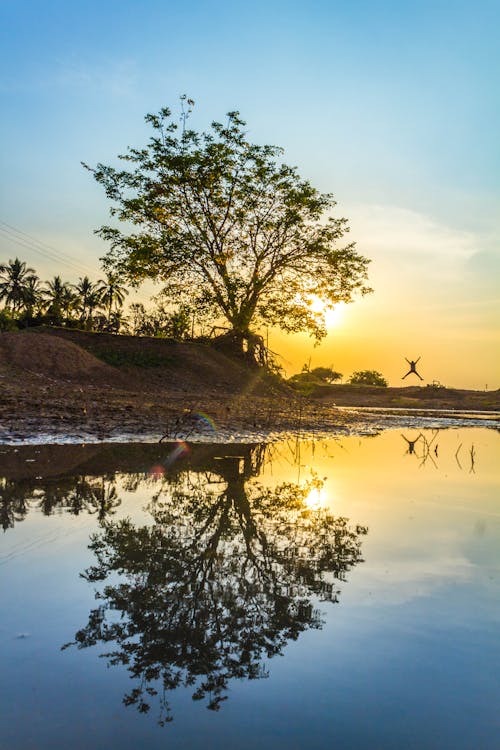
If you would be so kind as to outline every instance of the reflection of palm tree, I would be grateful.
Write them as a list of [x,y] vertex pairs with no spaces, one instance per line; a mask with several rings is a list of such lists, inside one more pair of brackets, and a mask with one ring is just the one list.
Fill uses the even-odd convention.
[[75,504],[73,493],[75,485],[75,480],[77,484],[79,479],[67,478],[58,478],[56,479],[50,479],[40,488],[37,494],[39,508],[44,515],[48,516],[53,514],[55,510],[67,509],[71,513],[78,515],[84,507],[78,500]]
[[14,261],[9,260],[8,264],[0,264],[0,300],[5,300],[6,306],[11,307],[14,312],[18,312],[27,302],[36,280],[35,270],[27,266],[25,262],[21,262],[17,257]]
[[[174,485],[168,483],[150,506],[154,524],[137,528],[129,519],[103,522],[103,532],[93,537],[91,545],[98,563],[87,570],[84,577],[93,582],[104,581],[118,572],[123,576],[116,585],[108,581],[101,595],[102,604],[90,613],[88,624],[75,635],[79,649],[101,642],[116,644],[107,655],[111,664],[124,664],[139,684],[125,699],[125,704],[135,704],[141,712],[149,711],[148,696],[160,694],[161,723],[171,718],[165,692],[182,685],[194,686],[193,699],[208,698],[208,708],[218,710],[231,678],[256,678],[265,675],[262,660],[280,653],[289,639],[296,639],[303,630],[321,627],[320,613],[313,607],[312,596],[325,601],[337,601],[339,580],[344,580],[347,572],[361,560],[359,537],[367,532],[364,527],[349,528],[346,519],[333,517],[327,510],[310,511],[304,503],[310,487],[285,484],[271,491],[245,481],[251,471],[249,457],[231,457],[217,461],[217,474],[182,475]],[[123,614],[118,622],[112,613],[118,611]]]
[[121,504],[121,500],[119,497],[113,480],[103,478],[99,481],[88,485],[90,491],[88,497],[89,503],[87,507],[91,513],[96,512],[100,522],[103,522],[107,516],[113,513],[115,507]]
[[31,488],[24,483],[5,479],[0,479],[0,523],[4,531],[10,528],[13,528],[16,523],[24,519],[29,509],[27,501],[32,495]]
[[97,513],[98,520],[103,521],[121,501],[117,494],[116,487],[113,479],[105,478],[97,480],[84,477],[73,477],[69,478],[59,478],[48,481],[39,494],[39,507],[45,515],[50,515],[57,509],[65,510],[74,515],[78,515],[82,512]]
[[19,481],[0,479],[0,522],[5,530],[14,527],[15,522],[23,521],[29,510],[27,500],[32,499],[36,501],[35,506],[47,517],[58,511],[65,511],[73,515],[78,515],[83,512],[96,513],[99,521],[103,521],[121,502],[117,492],[114,477],[111,475],[98,479],[82,476],[49,478],[42,481],[29,479]]

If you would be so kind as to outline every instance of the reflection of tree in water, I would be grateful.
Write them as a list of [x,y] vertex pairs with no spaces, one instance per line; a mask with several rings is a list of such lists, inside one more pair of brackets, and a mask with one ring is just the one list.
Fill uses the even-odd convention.
[[13,528],[16,523],[24,519],[29,509],[28,499],[32,496],[32,489],[28,489],[19,482],[3,478],[0,478],[0,522],[4,531],[10,528]]
[[[129,520],[105,521],[99,534],[93,536],[91,546],[98,562],[83,574],[91,583],[110,580],[96,596],[102,603],[90,613],[88,624],[76,634],[74,643],[81,649],[102,642],[116,644],[105,656],[111,664],[125,665],[137,684],[123,701],[147,713],[151,696],[160,696],[160,724],[171,719],[166,694],[180,685],[192,686],[194,700],[207,699],[209,708],[218,710],[231,678],[258,678],[266,675],[263,660],[280,653],[288,640],[297,638],[304,629],[321,627],[320,613],[312,607],[312,596],[335,603],[339,592],[337,584],[361,558],[360,548],[364,527],[350,528],[345,518],[335,518],[328,510],[309,510],[305,502],[311,487],[285,484],[271,490],[246,481],[257,470],[254,451],[247,450],[244,457],[233,456],[219,459],[216,472],[185,473],[173,485],[165,482],[149,506],[154,524],[138,527]],[[116,584],[115,573],[122,575]]]
[[22,521],[31,509],[41,510],[43,514],[48,516],[60,511],[67,512],[73,515],[78,515],[83,512],[95,514],[101,521],[120,504],[113,475],[98,478],[81,476],[43,480],[20,480],[0,479],[0,522],[4,531],[14,527],[15,523]]

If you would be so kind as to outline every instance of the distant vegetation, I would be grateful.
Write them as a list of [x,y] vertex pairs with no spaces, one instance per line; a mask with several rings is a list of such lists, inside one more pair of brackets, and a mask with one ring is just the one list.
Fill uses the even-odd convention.
[[311,369],[306,363],[301,372],[291,376],[287,381],[291,386],[305,395],[309,395],[317,391],[328,387],[335,382],[342,379],[342,374],[329,367],[318,367]]
[[58,276],[43,282],[37,275],[35,270],[19,259],[15,259],[0,265],[0,303],[4,303],[0,310],[0,332],[40,325],[52,325],[94,331],[165,337],[181,340],[187,338],[194,328],[191,310],[185,305],[177,309],[167,308],[160,295],[154,299],[155,305],[149,312],[142,303],[132,303],[126,316],[123,307],[128,291],[114,274],[108,272],[103,279],[93,282],[87,276],[80,278],[76,284],[71,284]]
[[372,386],[387,387],[388,383],[387,381],[380,372],[373,370],[363,370],[354,372],[348,381],[349,384],[354,385],[361,385]]
[[[310,369],[309,365],[305,364],[301,372],[294,375],[289,378],[288,383],[305,394],[322,393],[327,392],[328,386],[334,385],[341,381],[343,377],[342,373],[338,372],[331,367],[327,367],[321,366]],[[373,370],[355,371],[346,382],[350,385],[362,385],[387,387],[388,383],[381,373]]]

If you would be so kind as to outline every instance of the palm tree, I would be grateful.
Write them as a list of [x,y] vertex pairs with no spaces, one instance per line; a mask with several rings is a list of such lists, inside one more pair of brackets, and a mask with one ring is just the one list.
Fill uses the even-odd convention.
[[13,312],[19,312],[23,306],[29,304],[30,296],[38,281],[34,268],[27,267],[26,263],[21,261],[16,257],[14,261],[9,260],[8,264],[0,264],[0,300],[5,300],[5,304],[7,308],[11,307]]
[[34,315],[35,310],[39,312],[42,299],[42,291],[38,277],[34,276],[30,276],[27,281],[25,299],[25,305],[27,314],[31,317]]
[[99,280],[98,287],[102,304],[106,307],[107,313],[108,323],[110,323],[114,304],[115,307],[115,311],[122,307],[124,302],[125,296],[128,295],[128,290],[119,283],[119,278],[117,274],[107,273],[105,280]]
[[96,294],[97,288],[95,284],[90,280],[88,276],[84,276],[82,279],[81,277],[75,286],[75,290],[78,295],[78,303],[77,303],[80,314],[80,322],[82,325],[88,322],[91,317],[91,313],[98,303],[98,295]]
[[46,287],[42,294],[46,298],[47,313],[53,317],[56,324],[61,324],[63,320],[63,312],[68,316],[74,305],[75,297],[70,284],[62,281],[61,277],[57,275],[50,281],[46,283]]

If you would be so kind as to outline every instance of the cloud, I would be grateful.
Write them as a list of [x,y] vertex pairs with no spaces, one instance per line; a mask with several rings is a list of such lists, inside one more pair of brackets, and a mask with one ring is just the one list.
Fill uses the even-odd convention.
[[496,253],[489,251],[481,251],[472,255],[468,260],[465,268],[472,273],[495,278],[497,282],[500,275],[500,253]]
[[348,208],[352,236],[368,255],[390,257],[398,256],[410,260],[461,260],[465,261],[481,251],[481,237],[471,232],[457,229],[438,222],[429,216],[404,208],[387,205],[358,204]]
[[92,64],[82,61],[71,61],[65,60],[58,63],[53,79],[55,85],[67,88],[103,92],[114,97],[128,96],[137,88],[137,70],[135,62],[131,60],[124,60],[108,63]]
[[477,567],[461,554],[451,551],[433,558],[418,558],[406,560],[399,558],[392,560],[372,561],[369,567],[364,571],[362,580],[358,582],[358,593],[361,586],[365,595],[358,598],[367,606],[371,606],[373,601],[369,594],[376,591],[376,603],[387,605],[401,605],[416,599],[432,595],[436,590],[451,583],[466,582],[472,581],[477,574]]

